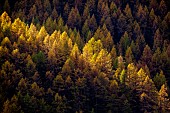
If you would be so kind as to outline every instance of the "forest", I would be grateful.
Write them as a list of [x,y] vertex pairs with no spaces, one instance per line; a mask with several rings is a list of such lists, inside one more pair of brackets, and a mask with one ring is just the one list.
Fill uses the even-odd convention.
[[0,113],[170,113],[170,0],[0,0]]

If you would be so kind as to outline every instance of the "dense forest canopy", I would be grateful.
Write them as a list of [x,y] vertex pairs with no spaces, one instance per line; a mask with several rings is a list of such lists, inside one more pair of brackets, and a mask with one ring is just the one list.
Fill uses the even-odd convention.
[[0,3],[0,112],[5,113],[96,113],[170,113],[170,31],[170,0],[77,0],[1,0]]

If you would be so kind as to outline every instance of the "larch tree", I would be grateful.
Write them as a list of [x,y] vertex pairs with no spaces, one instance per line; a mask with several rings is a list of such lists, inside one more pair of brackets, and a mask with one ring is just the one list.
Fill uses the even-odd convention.
[[19,106],[18,101],[18,97],[17,99],[16,95],[14,95],[9,102],[8,98],[6,102],[5,102],[3,106],[3,110],[2,113],[16,113],[21,112],[20,109],[21,111],[21,106]]
[[91,13],[92,15],[95,11],[95,7],[96,3],[95,5],[95,0],[90,0],[88,1],[87,1],[85,5],[87,5],[89,8],[90,15]]
[[26,26],[27,25],[18,18],[16,19],[15,19],[11,26],[11,31],[13,35],[14,33],[15,38],[14,39],[16,39],[16,37],[20,36],[21,34],[25,35]]
[[113,69],[117,67],[117,52],[115,47],[113,46],[110,52],[111,57],[112,61]]
[[89,27],[92,33],[93,32],[94,33],[95,32],[97,28],[97,24],[96,19],[94,13],[89,20],[88,22],[89,26]]
[[[26,33],[26,36],[30,38],[30,37],[34,39],[36,36],[38,32],[36,27],[32,22],[29,28]],[[29,41],[28,39],[27,41]]]
[[67,2],[64,7],[64,12],[63,16],[66,21],[69,15],[70,10],[70,6],[69,6],[68,2]]
[[112,1],[110,5],[110,14],[112,15],[117,11],[117,7],[115,3],[115,2]]
[[49,34],[52,34],[56,28],[56,26],[53,27],[54,20],[53,20],[51,16],[49,17],[48,17],[44,24],[44,25],[46,29]]
[[149,46],[147,45],[146,45],[143,51],[143,53],[141,57],[142,62],[148,66],[150,69],[151,65],[152,57],[152,52]]
[[83,49],[83,54],[82,52],[83,56],[83,57],[86,63],[87,62],[91,64],[91,65],[95,65],[91,62],[94,62],[98,53],[100,52],[103,47],[103,46],[100,40],[96,41],[95,40],[93,37],[88,41],[88,44],[87,42]]
[[1,24],[0,25],[2,29],[2,32],[5,34],[3,35],[9,36],[10,32],[11,23],[11,19],[5,11],[0,17],[0,22]]
[[60,8],[60,1],[58,0],[52,0],[53,9],[54,8],[57,10],[61,9]]
[[138,20],[142,30],[144,30],[147,26],[147,19],[146,21],[147,14],[146,13],[148,12],[145,12],[144,7],[140,4],[138,8],[138,11],[136,13],[137,20]]
[[58,17],[58,13],[56,9],[57,8],[53,8],[51,16],[53,19],[54,20],[56,20]]
[[19,90],[21,94],[26,94],[27,93],[28,83],[27,79],[21,78],[18,84],[17,90]]
[[120,38],[123,34],[127,28],[126,16],[122,13],[121,13],[118,17],[116,25],[119,27],[117,27],[118,33],[118,37]]
[[70,28],[74,29],[74,27],[78,29],[80,28],[81,24],[81,19],[79,11],[77,8],[77,7],[73,8],[72,8],[68,16],[68,18],[67,23]]
[[111,50],[114,45],[113,37],[112,36],[110,32],[108,32],[106,36],[105,43],[105,45],[103,42],[103,46],[109,51],[111,51]]
[[135,39],[139,36],[143,35],[142,34],[140,27],[140,26],[137,21],[134,21],[133,25],[134,23],[133,27],[134,25],[133,30],[132,38]]
[[143,85],[142,90],[142,94],[140,96],[140,102],[142,103],[140,103],[142,106],[141,110],[144,112],[155,111],[155,112],[158,111],[158,102],[157,95],[158,97],[158,92],[152,80],[152,79],[149,78],[149,76],[147,76],[142,84],[143,84],[142,87]]
[[160,87],[164,84],[166,84],[166,79],[164,73],[163,75],[163,71],[160,71],[159,75],[158,72],[155,77],[153,79],[154,82],[156,87],[157,87],[158,90],[162,88]]
[[105,19],[108,17],[109,17],[110,13],[110,8],[109,10],[108,4],[103,2],[102,5],[101,10],[100,8],[101,12],[100,10],[99,13],[101,18],[100,25],[102,25],[103,24]]
[[[88,33],[90,29],[89,30],[88,20],[85,20],[84,24],[82,28],[82,34],[84,38],[84,39],[87,43],[88,39],[87,40]],[[90,36],[90,38],[91,38],[91,37]]]
[[42,97],[44,94],[44,88],[38,86],[36,82],[35,82],[31,84],[31,91],[34,96],[38,97]]
[[35,73],[36,69],[36,65],[33,61],[30,55],[28,55],[25,60],[24,62],[26,65],[25,70],[27,78],[28,77],[30,77]]
[[153,9],[157,11],[158,5],[157,0],[150,0],[149,7],[151,9]]
[[60,113],[65,113],[66,111],[66,98],[61,96],[57,93],[55,95],[54,102],[53,103],[55,107],[55,111],[53,112]]
[[89,6],[87,5],[86,4],[84,9],[82,18],[81,19],[83,24],[85,22],[86,20],[86,18],[87,20],[89,16],[90,18]]
[[32,18],[35,18],[37,13],[37,9],[35,4],[30,8],[28,16],[29,21],[30,20],[32,20]]
[[159,112],[165,113],[170,111],[170,106],[169,108],[170,104],[170,101],[168,97],[167,88],[167,87],[164,83],[161,87],[161,88],[158,94],[159,94],[158,99]]
[[47,11],[47,13],[51,13],[52,10],[50,1],[48,0],[44,0],[44,5],[43,3],[44,11],[44,12]]
[[122,56],[120,56],[122,55],[118,56],[118,64],[117,62],[118,68],[123,69],[125,68],[125,62]]
[[44,26],[42,26],[40,30],[36,36],[35,43],[36,41],[38,49],[39,51],[41,47],[42,49],[43,43],[44,38],[48,35],[48,34]]
[[129,5],[130,4],[127,4],[124,11],[126,18],[127,24],[127,28],[126,30],[131,38],[132,35],[132,31],[133,21],[134,20],[133,17],[131,9]]
[[155,52],[158,47],[161,48],[162,44],[163,46],[163,41],[162,36],[159,29],[157,29],[154,35],[154,41],[153,45],[153,49]]
[[74,63],[76,64],[74,66],[76,70],[77,67],[75,66],[78,66],[79,59],[80,53],[80,51],[76,43],[73,47],[73,48],[70,53],[70,58],[73,62]]
[[112,65],[111,55],[107,52],[107,50],[102,49],[99,53],[96,59],[96,67],[99,71],[100,73],[100,71],[106,73],[108,76],[111,75]]
[[137,67],[132,63],[128,65],[127,68],[127,73],[125,77],[125,84],[134,90],[135,88],[136,90],[136,86],[137,82],[136,84],[137,76]]
[[11,9],[10,8],[9,1],[7,0],[5,0],[3,7],[3,10],[7,12],[8,14],[12,13],[10,11]]
[[162,62],[163,64],[161,56],[162,53],[159,47],[158,47],[152,57],[152,61],[151,59],[152,63],[152,69],[151,67],[150,71],[156,73],[158,71],[157,68],[158,66],[161,70],[163,67],[163,66]]
[[125,54],[125,59],[127,64],[133,63],[134,62],[133,58],[134,59],[133,53],[132,52],[131,47],[128,47]]
[[[141,36],[138,36],[135,42],[137,46],[138,45],[139,46],[139,50],[142,51],[143,51],[144,47],[145,49],[146,43],[145,39],[143,35],[139,35]],[[142,53],[141,51],[140,53]]]
[[10,49],[12,46],[12,44],[8,37],[6,37],[2,40],[1,45],[1,46],[6,47]]
[[160,4],[159,5],[159,9],[160,15],[164,17],[167,13],[167,7],[165,1],[166,0],[161,0]]
[[61,74],[60,74],[56,76],[53,81],[52,89],[55,91],[60,93],[62,91],[64,87],[64,82],[63,78]]
[[126,31],[123,36],[121,38],[119,44],[120,42],[119,47],[119,53],[123,55],[125,55],[125,53],[127,49],[130,45],[131,41],[131,39]]

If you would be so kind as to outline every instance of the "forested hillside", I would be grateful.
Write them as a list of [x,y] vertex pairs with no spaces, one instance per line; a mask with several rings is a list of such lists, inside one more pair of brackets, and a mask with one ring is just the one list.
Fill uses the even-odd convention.
[[170,0],[0,0],[0,113],[170,113],[170,81]]

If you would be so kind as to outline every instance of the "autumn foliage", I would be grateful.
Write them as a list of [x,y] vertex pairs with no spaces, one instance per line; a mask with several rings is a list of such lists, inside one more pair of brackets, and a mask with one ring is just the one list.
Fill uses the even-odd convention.
[[14,1],[6,0],[0,2],[0,93],[0,112],[5,113],[84,113],[144,113],[170,113],[170,89],[170,23],[169,1],[161,0],[143,0],[139,1],[125,0],[70,0],[66,1],[58,0],[18,0]]

